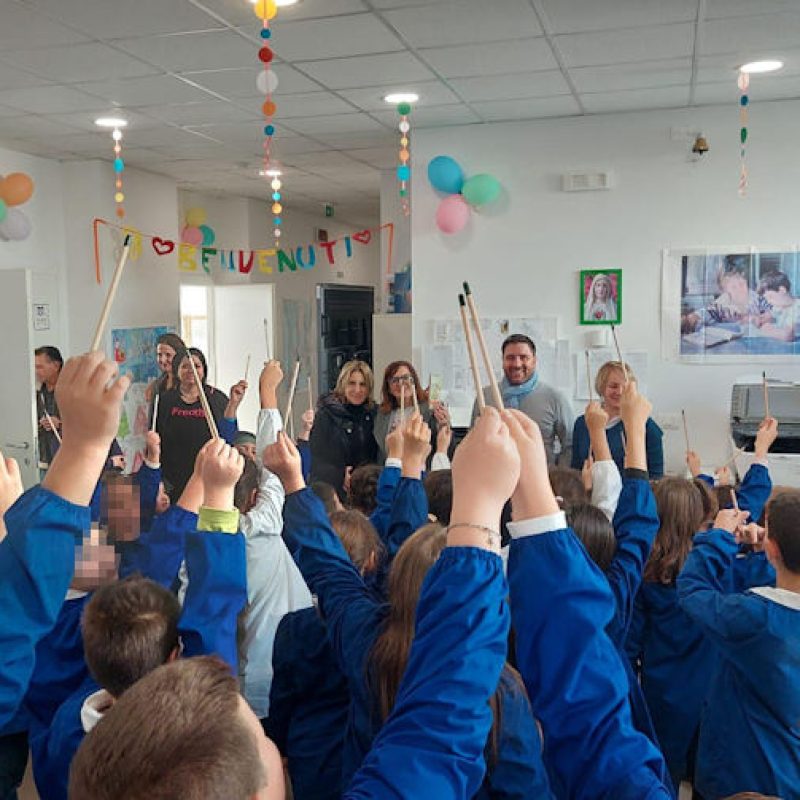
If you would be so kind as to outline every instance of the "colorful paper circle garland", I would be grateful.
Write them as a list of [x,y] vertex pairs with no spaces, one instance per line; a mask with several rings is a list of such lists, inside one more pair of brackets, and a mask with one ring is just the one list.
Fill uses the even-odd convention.
[[740,129],[739,133],[740,145],[740,172],[738,188],[738,192],[740,196],[746,195],[748,184],[748,175],[745,158],[746,154],[746,143],[748,135],[748,114],[749,98],[747,93],[749,85],[749,75],[744,72],[740,72],[738,76],[737,83],[741,93],[739,102],[740,108]]
[[410,206],[408,198],[408,185],[411,177],[410,166],[409,136],[410,130],[409,116],[412,110],[411,104],[407,102],[402,102],[397,104],[397,111],[400,116],[400,122],[398,126],[401,133],[399,157],[400,164],[397,169],[397,176],[401,186],[399,191],[403,212],[407,217],[410,213]]
[[119,219],[123,219],[125,215],[124,203],[125,197],[123,190],[123,181],[122,176],[125,166],[121,155],[122,151],[122,141],[123,135],[120,127],[115,127],[112,133],[114,157],[113,166],[115,174],[115,189],[114,200],[116,204],[116,215]]

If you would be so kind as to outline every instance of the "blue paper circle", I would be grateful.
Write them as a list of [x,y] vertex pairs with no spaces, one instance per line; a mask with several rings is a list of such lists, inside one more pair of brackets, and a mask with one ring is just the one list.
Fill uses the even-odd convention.
[[280,226],[282,224],[282,220],[281,217],[275,217],[273,221],[276,226]]
[[747,95],[742,95],[740,102],[741,106],[747,106],[749,102],[749,99]]
[[272,195],[272,199],[275,201],[279,201],[281,199],[281,195],[280,192],[274,192]]
[[114,161],[114,172],[122,172],[124,169],[124,161],[120,158],[116,158]]
[[265,135],[270,136],[274,135],[275,131],[275,129],[273,125],[269,125],[265,126],[264,131]]
[[260,34],[262,39],[267,39],[271,38],[272,32],[271,34],[271,29],[267,28],[262,28],[261,32]]
[[452,157],[440,155],[431,160],[428,165],[428,179],[435,190],[447,194],[460,194],[464,181],[463,171],[458,163]]
[[410,176],[410,168],[406,165],[402,165],[397,168],[397,174],[398,180],[405,181],[409,180]]

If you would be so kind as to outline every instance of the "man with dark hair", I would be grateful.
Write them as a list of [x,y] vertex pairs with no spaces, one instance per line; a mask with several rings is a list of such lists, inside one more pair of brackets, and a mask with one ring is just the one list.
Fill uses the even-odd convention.
[[[502,346],[504,376],[500,385],[504,406],[519,409],[539,425],[544,441],[549,463],[569,464],[571,460],[571,449],[574,414],[570,401],[563,392],[541,381],[537,369],[536,344],[525,334],[512,334],[505,339]],[[490,387],[484,387],[483,394],[487,405],[494,405]],[[472,417],[473,425],[478,415],[478,405],[476,400]],[[557,438],[560,446],[557,459],[554,445]]]
[[58,438],[56,432],[61,430],[61,421],[55,397],[55,387],[63,365],[63,359],[59,350],[53,346],[43,346],[35,349],[35,371],[38,387],[36,397],[38,426],[39,464],[42,474],[49,466],[58,447]]

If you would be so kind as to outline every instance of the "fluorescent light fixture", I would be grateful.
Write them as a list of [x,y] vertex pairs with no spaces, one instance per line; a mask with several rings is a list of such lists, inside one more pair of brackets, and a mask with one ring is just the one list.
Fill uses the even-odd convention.
[[97,118],[93,123],[99,127],[108,128],[122,128],[127,126],[128,124],[127,120],[123,118],[109,117],[104,117],[102,118]]
[[276,0],[276,6],[281,7],[291,6],[297,4],[300,0]]
[[766,73],[780,70],[785,64],[779,60],[761,60],[745,63],[738,68],[740,72],[749,74]]
[[419,99],[419,94],[412,92],[399,92],[388,94],[383,98],[385,102],[394,105],[405,102],[410,103],[416,103]]

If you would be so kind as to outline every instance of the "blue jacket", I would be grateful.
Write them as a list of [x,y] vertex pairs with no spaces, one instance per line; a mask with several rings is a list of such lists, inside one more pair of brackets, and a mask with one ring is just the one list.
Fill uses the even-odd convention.
[[[744,477],[740,486],[736,491],[737,503],[742,511],[746,510],[750,512],[750,521],[757,522],[760,518],[772,491],[772,483],[767,466],[754,463],[749,468]],[[712,487],[714,486],[714,477],[702,473],[698,477]],[[723,507],[732,508],[732,500]]]
[[401,469],[394,466],[384,466],[380,472],[376,497],[377,504],[376,508],[370,516],[370,520],[382,540],[387,535],[396,490],[401,478]]
[[38,486],[23,494],[6,513],[5,520],[8,534],[0,544],[0,675],[0,728],[8,724],[17,711],[27,690],[34,667],[35,647],[52,629],[60,612],[74,572],[75,549],[82,541],[84,532],[90,530],[89,508],[76,506],[42,487]]
[[344,795],[344,800],[373,800],[377,798],[418,798],[422,800],[460,800],[475,796],[481,788],[486,768],[484,748],[492,723],[488,700],[497,687],[506,654],[508,627],[507,589],[499,556],[471,547],[446,548],[425,579],[417,608],[415,636],[394,707]]
[[[287,496],[284,512],[287,545],[295,558],[312,593],[317,595],[320,612],[325,620],[329,637],[340,669],[347,679],[350,695],[350,704],[343,754],[343,779],[346,786],[361,765],[383,723],[368,681],[369,657],[388,612],[388,606],[375,598],[374,594],[366,585],[347,555],[342,544],[331,528],[321,502],[311,490],[306,489]],[[541,778],[540,743],[537,737],[525,739],[523,743],[527,748],[527,778],[530,786]],[[502,750],[498,755],[497,769],[505,759]],[[529,795],[512,793],[509,797],[525,797]],[[412,493],[418,490],[410,485],[407,490]],[[525,760],[514,754],[515,761]],[[420,483],[409,479],[408,484]]]
[[593,563],[571,529],[566,528],[512,540],[508,565],[513,623],[516,634],[517,660],[537,719],[544,729],[544,760],[555,796],[599,800],[665,800],[671,796],[660,777],[664,768],[662,756],[648,738],[634,730],[628,700],[628,681],[618,651],[605,631],[617,610],[607,579]]
[[302,473],[305,481],[308,482],[310,476],[312,463],[310,443],[306,440],[297,440],[296,445],[301,458],[302,469]]
[[720,667],[712,683],[701,723],[695,784],[704,797],[714,800],[747,790],[786,798],[796,797],[800,784],[800,597],[797,593],[768,588],[735,595],[726,593],[738,548],[732,536],[722,529],[696,535],[693,548],[676,585],[682,608],[720,651]]
[[307,608],[285,614],[277,629],[273,652],[273,677],[270,694],[269,715],[263,722],[265,731],[286,758],[295,796],[309,800],[338,800],[342,794],[342,751],[350,701],[346,679],[340,670],[328,639],[325,625],[315,608]]
[[[654,420],[648,418],[646,426],[646,452],[649,477],[653,480],[664,476],[663,440],[663,432]],[[590,438],[584,415],[576,418],[573,431],[571,468],[580,470],[588,456],[590,448]],[[624,449],[623,437],[624,427],[621,420],[606,431],[608,442],[612,457],[621,473],[624,469]]]

